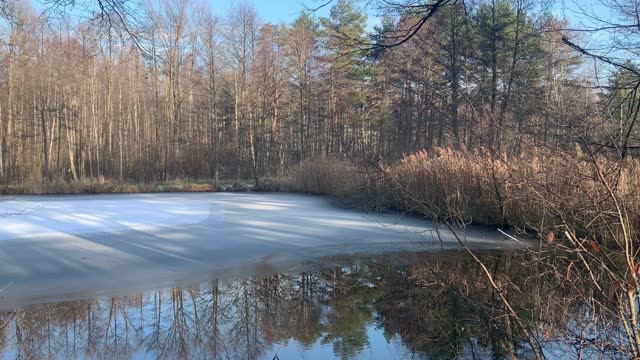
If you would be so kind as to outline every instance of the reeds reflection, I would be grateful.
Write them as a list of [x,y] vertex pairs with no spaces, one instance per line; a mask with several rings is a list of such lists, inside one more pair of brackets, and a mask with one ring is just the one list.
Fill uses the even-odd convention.
[[[475,264],[463,254],[446,252],[429,256],[411,265],[389,265],[374,257],[360,258],[349,265],[298,274],[274,274],[230,281],[213,280],[199,285],[164,289],[126,296],[32,306],[0,314],[2,354],[4,358],[35,359],[64,358],[119,359],[140,358],[169,359],[255,359],[325,358],[330,355],[341,359],[364,358],[504,358],[528,356],[526,343],[511,322]],[[550,357],[571,357],[597,353],[606,357],[618,357],[623,345],[615,342],[620,330],[613,319],[595,316],[596,301],[586,301],[552,273],[521,265],[529,262],[525,254],[484,254],[484,259],[506,290],[510,300]]]

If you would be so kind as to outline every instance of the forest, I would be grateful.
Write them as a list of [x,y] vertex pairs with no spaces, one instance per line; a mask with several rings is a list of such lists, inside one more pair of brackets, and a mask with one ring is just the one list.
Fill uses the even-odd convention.
[[[251,179],[283,175],[298,163],[319,158],[393,163],[404,155],[436,147],[470,151],[483,148],[512,156],[543,148],[573,148],[578,137],[590,144],[621,145],[614,140],[598,137],[618,125],[623,132],[635,102],[626,95],[599,87],[588,62],[562,40],[574,38],[566,21],[554,15],[549,6],[537,1],[490,1],[449,4],[400,46],[394,43],[422,17],[420,12],[386,16],[372,29],[367,29],[367,16],[358,2],[342,0],[333,3],[327,18],[304,12],[290,24],[264,24],[250,3],[235,3],[223,18],[215,16],[207,4],[183,0],[156,2],[140,8],[127,27],[74,21],[74,17],[51,12],[45,18],[25,1],[4,1],[2,64],[0,180],[5,184],[38,183],[55,180],[102,179],[137,182],[179,179]],[[609,70],[601,82],[622,87],[635,80],[635,67]],[[604,100],[618,104],[606,115],[596,111]],[[637,140],[635,130],[629,140]]]

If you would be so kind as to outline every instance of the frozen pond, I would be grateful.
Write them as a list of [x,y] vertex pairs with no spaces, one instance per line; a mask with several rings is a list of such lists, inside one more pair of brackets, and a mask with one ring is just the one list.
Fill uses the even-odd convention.
[[[376,214],[338,208],[322,197],[286,194],[217,193],[190,194],[83,195],[79,196],[30,196],[6,198],[0,202],[0,298],[0,309],[10,309],[19,305],[114,294],[209,278],[214,274],[219,278],[230,278],[245,273],[268,273],[290,268],[301,259],[312,259],[330,255],[371,253],[460,248],[453,238],[445,233],[442,243],[436,240],[435,230],[427,221],[399,214]],[[517,243],[500,237],[495,229],[469,229],[463,235],[472,247],[498,249],[516,247]]]

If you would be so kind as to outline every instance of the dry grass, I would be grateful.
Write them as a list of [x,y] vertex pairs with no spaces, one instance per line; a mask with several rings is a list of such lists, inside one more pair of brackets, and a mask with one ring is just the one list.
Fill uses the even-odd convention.
[[[636,160],[617,161],[602,157],[589,157],[579,152],[555,152],[533,151],[517,157],[496,156],[486,151],[455,151],[448,149],[437,149],[432,152],[423,151],[407,156],[399,162],[388,167],[382,180],[374,181],[376,176],[364,167],[337,160],[319,160],[306,162],[291,171],[289,179],[279,180],[280,190],[331,195],[342,203],[357,206],[375,206],[411,212],[430,217],[434,215],[467,223],[513,226],[545,235],[549,232],[561,233],[568,227],[581,234],[614,239],[621,228],[615,213],[617,199],[631,228],[638,229],[640,225],[640,162]],[[612,197],[607,184],[613,193]]]
[[290,173],[292,181],[289,185],[291,191],[301,192],[302,191],[313,194],[327,194],[339,197],[344,195],[353,193],[365,180],[364,175],[360,169],[352,164],[347,162],[331,159],[317,159],[317,160],[306,162],[295,168]]
[[288,176],[279,178],[260,179],[256,191],[276,191],[304,193],[330,196],[341,205],[369,209],[374,208],[379,209],[391,206],[387,201],[388,191],[384,191],[384,182],[378,181],[379,174],[365,167],[346,161],[329,158],[322,158],[304,162],[290,170]]
[[469,152],[456,152],[449,150],[439,150],[431,154],[424,151],[407,157],[394,167],[392,173],[402,193],[412,195],[404,206],[419,208],[419,203],[423,202],[433,205],[442,215],[466,221],[487,224],[501,224],[542,231],[562,231],[561,224],[579,232],[613,237],[617,224],[615,198],[631,224],[639,224],[640,212],[640,162],[631,159],[622,162],[604,157],[587,157],[578,150],[574,152],[555,152],[533,151],[517,157],[495,156],[483,151]]
[[[395,198],[400,202],[400,207],[428,215],[428,212],[437,211],[439,215],[445,218],[454,217],[465,221],[486,224],[500,223],[503,221],[502,196],[503,191],[500,181],[494,181],[494,177],[499,179],[501,174],[500,168],[493,162],[480,156],[443,149],[439,149],[432,154],[424,151],[405,157],[402,161],[391,168],[390,172],[394,185]],[[423,204],[428,204],[430,209],[425,208]]]
[[7,195],[30,194],[88,194],[111,193],[149,193],[172,192],[208,192],[231,191],[246,191],[251,190],[253,184],[244,183],[240,184],[233,182],[221,182],[217,183],[210,181],[198,181],[186,179],[178,179],[167,182],[141,183],[134,183],[122,182],[101,178],[94,180],[84,179],[72,181],[66,181],[62,179],[55,179],[46,183],[39,181],[29,181],[21,184],[13,185],[4,185],[0,186],[0,194]]

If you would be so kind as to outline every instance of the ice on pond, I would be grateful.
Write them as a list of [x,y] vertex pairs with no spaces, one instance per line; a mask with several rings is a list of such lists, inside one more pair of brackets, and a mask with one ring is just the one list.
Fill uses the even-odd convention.
[[22,237],[42,236],[60,234],[75,235],[109,231],[148,230],[155,228],[191,224],[203,221],[213,212],[222,215],[210,201],[175,197],[166,197],[140,196],[115,198],[98,196],[94,199],[84,197],[77,199],[70,197],[54,197],[44,200],[29,197],[23,200],[0,201],[0,240]]
[[[0,202],[0,213],[13,214],[0,217],[0,286],[12,284],[10,290],[2,293],[0,308],[40,301],[46,298],[75,297],[81,294],[99,292],[104,295],[126,289],[135,290],[143,283],[145,287],[176,281],[195,274],[225,273],[231,267],[258,267],[266,271],[292,260],[317,258],[322,256],[363,253],[388,253],[400,251],[433,250],[460,248],[454,237],[441,230],[442,242],[438,241],[434,226],[426,220],[397,213],[383,214],[337,208],[327,198],[290,194],[205,193],[201,194],[157,194],[12,197]],[[500,237],[496,230],[475,228],[461,233],[470,246],[478,248],[511,248],[520,245]]]

